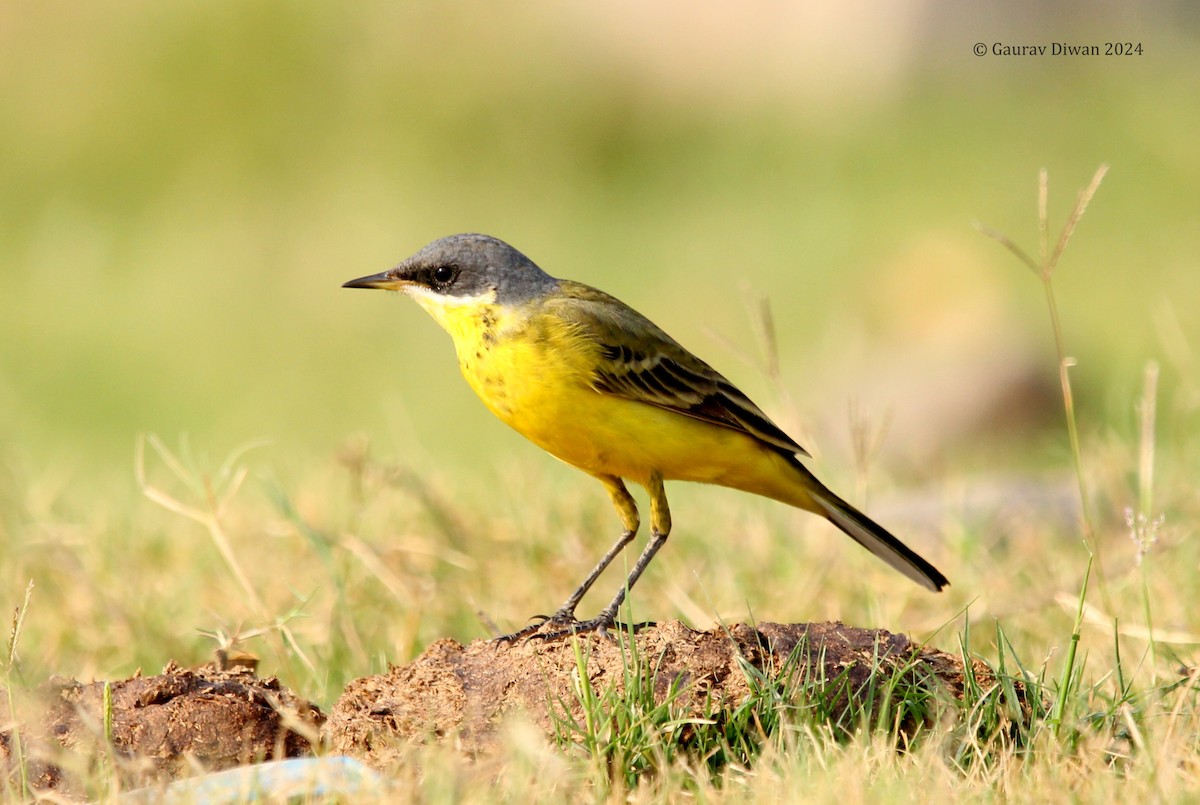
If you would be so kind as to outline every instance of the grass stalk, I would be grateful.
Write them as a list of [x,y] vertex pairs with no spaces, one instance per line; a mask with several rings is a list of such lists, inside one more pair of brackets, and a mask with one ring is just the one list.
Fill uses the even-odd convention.
[[1142,398],[1139,402],[1140,426],[1138,474],[1139,486],[1138,512],[1133,524],[1133,537],[1137,543],[1143,611],[1147,632],[1152,685],[1157,683],[1157,647],[1154,631],[1147,558],[1157,537],[1156,533],[1161,520],[1155,516],[1153,508],[1154,467],[1155,458],[1157,389],[1159,369],[1156,362],[1150,361],[1145,368]]
[[[20,730],[13,690],[13,674],[17,666],[17,648],[35,584],[31,579],[27,585],[22,603],[14,611],[5,658],[4,671],[4,690],[8,705],[9,724],[3,725],[2,731],[7,732],[9,739],[7,749],[7,765],[10,770],[14,770],[22,800],[30,798],[31,791],[26,753]],[[7,790],[7,786],[0,790]]]
[[1052,251],[1048,244],[1048,172],[1043,168],[1039,175],[1038,206],[1039,260],[1033,259],[1010,238],[996,230],[981,224],[975,224],[984,234],[1000,243],[1030,269],[1041,281],[1050,317],[1058,364],[1058,370],[1069,440],[1080,500],[1084,545],[1090,556],[1089,574],[1094,561],[1100,594],[1107,610],[1112,611],[1099,545],[1096,539],[1089,491],[1084,465],[1069,371],[1077,362],[1067,354],[1060,315],[1053,286],[1053,275],[1071,237],[1108,170],[1104,163],[1097,170],[1088,186],[1080,193]]
[[[292,654],[298,658],[315,682],[320,683],[323,677],[301,646],[285,619],[273,617],[242,567],[226,531],[223,520],[225,511],[239,490],[247,475],[247,469],[235,463],[247,451],[258,444],[247,445],[229,456],[216,474],[216,484],[210,475],[191,468],[178,456],[168,449],[155,434],[138,437],[135,454],[135,474],[143,495],[163,507],[204,527],[254,612],[260,619],[275,626]],[[147,442],[176,478],[201,499],[201,506],[192,506],[148,482],[145,466],[145,446]]]
[[1074,695],[1077,676],[1077,656],[1084,616],[1087,592],[1094,557],[1089,557],[1078,598],[1078,605],[1068,646],[1066,658],[1061,673],[1055,700],[1052,706],[1049,721],[1056,739],[1061,737],[1061,731],[1066,715],[1066,707]]

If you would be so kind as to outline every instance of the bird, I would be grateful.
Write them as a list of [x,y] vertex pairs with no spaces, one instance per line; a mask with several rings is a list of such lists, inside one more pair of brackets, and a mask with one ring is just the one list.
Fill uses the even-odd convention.
[[[487,408],[498,418],[550,454],[596,478],[606,490],[622,524],[620,537],[552,616],[535,616],[529,626],[499,640],[536,637],[549,641],[588,631],[607,636],[626,597],[671,534],[672,521],[664,483],[673,480],[725,486],[779,501],[823,517],[885,563],[933,593],[950,584],[941,572],[881,526],[824,486],[802,462],[811,455],[779,427],[735,385],[637,311],[608,294],[582,283],[550,276],[525,255],[499,238],[468,232],[435,240],[386,272],[349,280],[342,287],[400,291],[426,310],[452,338],[462,375]],[[575,609],[595,582],[638,533],[641,515],[625,481],[642,485],[649,495],[650,539],[610,603],[591,619],[578,620]]]

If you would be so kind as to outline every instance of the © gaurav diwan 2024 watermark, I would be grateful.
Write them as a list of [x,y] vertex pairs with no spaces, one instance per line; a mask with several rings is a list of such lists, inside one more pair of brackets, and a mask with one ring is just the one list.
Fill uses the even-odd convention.
[[1026,57],[1033,56],[1075,57],[1080,56],[1141,56],[1145,50],[1140,42],[1107,42],[1096,44],[1085,44],[1066,42],[1053,42],[1042,44],[1013,44],[1001,42],[976,42],[972,49],[975,55],[981,57],[989,55]]

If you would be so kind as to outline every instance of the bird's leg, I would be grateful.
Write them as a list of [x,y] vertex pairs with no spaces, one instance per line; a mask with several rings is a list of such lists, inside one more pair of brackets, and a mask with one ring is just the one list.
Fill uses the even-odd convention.
[[597,579],[634,537],[639,527],[640,520],[636,502],[618,476],[598,476],[605,487],[624,526],[624,531],[607,553],[603,556],[578,587],[552,616],[534,616],[535,622],[516,632],[495,639],[510,642],[531,636],[546,624],[568,626],[576,623],[574,612],[579,603]]
[[634,565],[626,581],[609,604],[594,618],[587,621],[576,621],[572,618],[565,629],[553,632],[536,634],[531,636],[543,640],[553,640],[574,634],[592,631],[607,636],[607,630],[615,624],[618,611],[626,597],[667,539],[671,529],[671,518],[661,475],[654,472],[646,484],[651,500],[651,540]]
[[613,476],[600,477],[624,526],[624,531],[607,553],[603,556],[580,585],[554,614],[547,621],[565,624],[575,622],[574,612],[579,603],[597,579],[634,537],[639,527],[640,519],[636,503],[620,478]]

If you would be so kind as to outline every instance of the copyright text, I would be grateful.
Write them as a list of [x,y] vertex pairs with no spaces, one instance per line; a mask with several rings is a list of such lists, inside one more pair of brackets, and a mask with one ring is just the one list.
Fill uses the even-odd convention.
[[993,43],[977,42],[972,49],[975,55],[980,57],[988,55],[1005,56],[1142,56],[1144,50],[1141,42],[1107,42],[1098,44],[1089,43],[1056,42],[1041,44],[1029,44],[994,42]]

